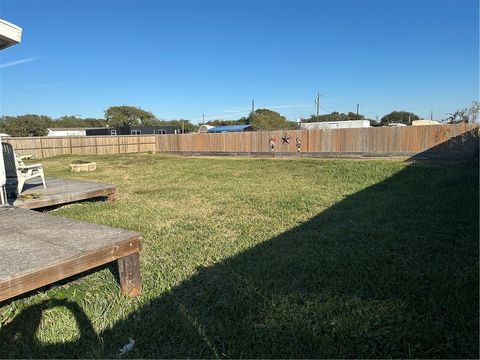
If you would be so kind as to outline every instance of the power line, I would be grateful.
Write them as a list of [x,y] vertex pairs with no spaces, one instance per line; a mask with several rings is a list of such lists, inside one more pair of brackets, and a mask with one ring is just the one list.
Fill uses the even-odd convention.
[[366,114],[364,113],[375,114],[378,118],[378,112],[376,111],[372,111],[368,108],[362,104],[362,108],[364,109],[363,113]]
[[349,112],[353,112],[351,111],[355,110],[355,106],[354,106],[350,108],[349,108],[347,112],[348,113]]
[[323,105],[322,104],[321,109],[322,109],[327,111],[331,113],[332,111],[327,108]]

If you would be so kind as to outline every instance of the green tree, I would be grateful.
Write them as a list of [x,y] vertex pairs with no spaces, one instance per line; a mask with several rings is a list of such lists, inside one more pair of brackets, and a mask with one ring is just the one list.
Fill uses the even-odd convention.
[[152,113],[133,106],[114,106],[105,110],[105,119],[108,126],[113,127],[117,127],[125,125],[143,125],[148,126],[153,125],[156,119],[154,114]]
[[268,109],[258,109],[253,112],[245,119],[246,123],[251,125],[256,130],[272,130],[295,129],[297,124],[287,121],[286,118],[278,113]]
[[365,118],[365,116],[364,115],[351,112],[348,112],[347,114],[348,120],[364,120]]
[[41,136],[47,135],[49,127],[53,127],[54,122],[49,116],[41,115],[29,114],[24,115],[16,116],[5,116],[1,118],[0,123],[0,131],[16,137]]
[[240,118],[242,119],[234,120],[218,120],[208,121],[207,124],[213,126],[218,126],[237,125],[244,125],[248,124],[248,119],[245,117]]
[[346,113],[348,114],[336,112],[333,112],[329,114],[325,114],[317,116],[313,115],[308,119],[304,120],[304,122],[336,122],[340,121],[357,120],[363,120],[365,119],[364,115],[358,114],[351,112]]
[[87,118],[83,119],[75,116],[64,116],[54,120],[53,126],[57,128],[72,128],[76,127],[80,128],[85,127],[103,127],[107,124],[104,119]]
[[391,123],[402,123],[408,125],[410,125],[412,120],[417,120],[421,119],[415,114],[411,112],[403,111],[394,111],[382,117],[382,118],[380,122],[381,125],[387,125]]

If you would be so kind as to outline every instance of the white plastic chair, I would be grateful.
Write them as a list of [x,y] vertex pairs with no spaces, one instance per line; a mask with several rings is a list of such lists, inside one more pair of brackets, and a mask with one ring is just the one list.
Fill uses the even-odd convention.
[[46,186],[43,169],[43,165],[41,164],[25,165],[22,160],[18,159],[15,155],[13,148],[10,144],[6,143],[2,143],[2,149],[4,157],[5,167],[7,178],[7,182],[12,179],[16,178],[17,184],[17,194],[20,194],[26,181],[33,178],[40,177],[42,180],[43,186],[46,190]]

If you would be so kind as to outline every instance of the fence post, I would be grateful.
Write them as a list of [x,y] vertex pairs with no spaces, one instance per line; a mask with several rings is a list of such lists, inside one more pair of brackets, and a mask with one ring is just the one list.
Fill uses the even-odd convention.
[[310,134],[308,130],[304,130],[306,133],[306,151],[304,152],[310,152]]
[[44,158],[44,154],[43,143],[42,138],[40,138],[40,144],[41,152],[41,156],[42,160]]

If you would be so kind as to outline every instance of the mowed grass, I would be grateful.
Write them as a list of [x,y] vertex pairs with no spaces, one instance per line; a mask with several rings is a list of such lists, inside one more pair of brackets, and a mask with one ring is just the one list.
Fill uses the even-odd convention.
[[114,183],[118,185],[118,201],[112,204],[105,202],[84,202],[49,211],[54,215],[139,231],[145,236],[141,261],[143,296],[133,299],[120,295],[115,263],[0,305],[0,357],[119,357],[119,351],[131,338],[136,342],[128,358],[299,358],[478,357],[479,306],[478,259],[478,168],[465,163],[439,162],[412,163],[396,160],[359,161],[353,160],[218,158],[190,158],[147,154],[88,157],[98,163],[98,171],[90,173],[69,173],[68,164],[79,157],[61,157],[43,160],[47,176]]

